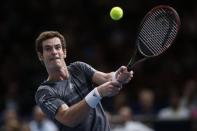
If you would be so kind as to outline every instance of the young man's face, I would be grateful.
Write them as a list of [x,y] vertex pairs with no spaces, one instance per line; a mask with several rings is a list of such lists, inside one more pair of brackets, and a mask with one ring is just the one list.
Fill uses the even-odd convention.
[[40,54],[39,56],[40,60],[44,62],[45,66],[49,68],[59,68],[65,65],[65,63],[64,58],[66,57],[66,53],[62,48],[61,42],[59,38],[57,37],[53,37],[55,38],[48,39],[44,41],[43,41],[42,45],[43,49],[43,54]]

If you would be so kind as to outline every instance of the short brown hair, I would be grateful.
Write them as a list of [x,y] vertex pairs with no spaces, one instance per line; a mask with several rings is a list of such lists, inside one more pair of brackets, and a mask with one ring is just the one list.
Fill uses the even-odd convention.
[[66,46],[66,44],[64,36],[59,33],[60,32],[54,31],[45,31],[41,33],[37,38],[35,43],[36,49],[36,51],[42,54],[43,52],[42,42],[46,40],[51,38],[58,37],[60,39],[63,50],[65,50]]

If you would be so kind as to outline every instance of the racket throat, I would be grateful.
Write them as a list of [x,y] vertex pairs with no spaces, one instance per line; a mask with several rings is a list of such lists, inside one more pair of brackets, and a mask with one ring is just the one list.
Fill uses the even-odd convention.
[[138,52],[136,48],[134,52],[134,53],[127,66],[128,71],[134,70],[134,67],[139,63],[145,60],[146,59],[140,52],[139,54],[139,50]]

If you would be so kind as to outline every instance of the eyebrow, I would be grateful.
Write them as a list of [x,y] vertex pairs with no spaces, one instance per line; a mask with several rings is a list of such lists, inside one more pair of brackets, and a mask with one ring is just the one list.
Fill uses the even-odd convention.
[[59,44],[51,45],[44,45],[44,47],[48,47],[57,46],[61,46],[60,42]]

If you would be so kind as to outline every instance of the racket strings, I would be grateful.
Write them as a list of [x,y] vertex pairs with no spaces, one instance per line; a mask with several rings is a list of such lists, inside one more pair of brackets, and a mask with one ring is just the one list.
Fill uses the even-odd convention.
[[[150,45],[150,47],[152,47],[151,49],[155,52],[159,52],[162,51],[163,48],[161,48],[162,43],[162,37],[165,36],[159,32],[163,32],[161,31],[165,30],[165,33],[169,27],[167,26],[161,26],[162,23],[160,23],[165,21],[165,23],[168,22],[166,19],[163,19],[161,22],[153,23],[155,25],[154,28],[150,28],[146,29],[150,32],[147,34],[152,34],[152,36],[147,38],[154,38],[152,39],[148,39],[150,40],[150,44],[146,44],[146,45]],[[156,19],[155,17],[159,15],[158,14],[161,12],[156,12],[156,16],[152,15],[154,17],[149,17],[152,18],[148,20],[153,21],[155,21],[151,19],[155,18]],[[146,27],[151,27],[150,24],[152,23],[148,22],[149,23],[151,23]],[[161,38],[161,39],[153,39],[155,38]],[[157,43],[156,45],[153,43]],[[159,27],[164,27],[162,28]],[[162,17],[164,17],[163,15]],[[146,34],[145,36],[147,36]],[[143,38],[142,36],[141,38]],[[148,47],[149,47],[149,46],[146,46]],[[165,27],[167,28],[164,28]]]
[[[150,49],[154,49],[152,50],[157,53],[158,52],[160,52],[167,48],[169,46],[166,46],[166,45],[171,42],[167,42],[170,41],[168,33],[171,33],[167,30],[169,29],[169,25],[168,24],[172,21],[168,21],[165,19],[159,19],[161,20],[156,23],[153,24],[155,24],[154,28],[152,28],[153,30],[151,31],[153,36],[152,35],[153,39],[151,39],[150,44],[149,43],[150,47],[153,47]],[[167,38],[163,37],[165,36],[168,35],[168,37]],[[165,26],[162,26],[162,24],[165,24]],[[156,39],[159,38],[161,39]],[[164,17],[163,15],[162,17]],[[164,45],[165,43],[165,47]],[[161,33],[162,32],[164,33]]]
[[175,18],[171,12],[167,10],[167,11],[163,9],[162,10],[158,10],[154,12],[150,15],[147,18],[143,23],[141,31],[139,35],[139,38],[144,44],[153,55],[156,55],[162,52],[170,46],[176,35],[177,31]]
[[147,22],[146,20],[143,26],[145,27],[146,25],[146,29],[142,30],[142,34],[141,32],[140,37],[141,41],[143,41],[147,47],[148,48],[155,54],[154,51],[155,53],[155,49],[157,53],[159,51],[156,49],[160,49],[157,47],[153,46],[155,42],[158,43],[157,41],[160,39],[156,39],[154,40],[155,37],[159,37],[162,38],[159,36],[160,34],[156,32],[160,31],[160,28],[157,28],[157,26],[154,22],[154,26],[156,27],[152,28],[152,23],[150,23],[154,20],[153,19],[155,16],[152,15],[148,20],[147,18]]
[[[165,43],[166,44],[167,43],[168,44],[172,43],[173,40],[176,36],[177,30],[176,26],[177,28],[177,24],[175,20],[176,20],[176,19],[173,13],[168,10],[166,10],[162,9],[163,13],[164,12],[166,11],[167,13],[163,15],[167,15],[163,17],[167,17],[168,18],[170,23],[168,23],[172,25],[169,25],[170,30],[169,28],[167,33],[168,35],[169,36],[165,38],[163,42],[163,46],[162,44],[163,47]],[[170,42],[165,41],[167,40]],[[165,20],[167,19],[162,19]],[[167,46],[168,48],[168,45]]]
[[156,47],[160,45],[153,46],[156,45],[153,43],[158,43],[158,40],[160,39],[156,39],[154,40],[155,37],[159,37],[161,38],[160,34],[156,32],[158,32],[157,30],[160,28],[148,28],[152,25],[148,24],[151,22],[146,22],[148,23],[147,25],[147,29],[142,32],[142,34],[140,36],[141,41],[143,41],[147,47],[148,48],[153,51],[154,54],[155,51],[155,49],[157,53],[158,50],[156,49],[159,49],[159,47]]

